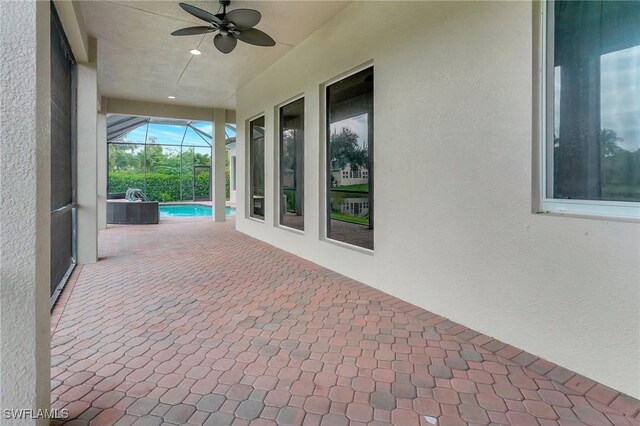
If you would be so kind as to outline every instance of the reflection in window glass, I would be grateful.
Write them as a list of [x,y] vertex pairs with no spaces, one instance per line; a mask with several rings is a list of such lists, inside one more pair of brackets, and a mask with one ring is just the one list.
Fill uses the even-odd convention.
[[250,185],[250,216],[259,219],[264,219],[264,209],[265,205],[264,188],[265,177],[264,162],[264,116],[250,122],[249,129],[250,138],[249,151],[250,166],[249,171],[250,175],[249,179]]
[[327,176],[328,198],[327,237],[339,241],[373,250],[374,207],[373,203],[373,68],[368,68],[331,85],[326,88],[327,112]]
[[554,21],[549,27],[554,49],[548,49],[553,69],[547,77],[553,86],[554,100],[548,102],[548,107],[553,107],[553,140],[548,136],[553,145],[553,169],[549,168],[547,193],[553,198],[616,201],[640,201],[640,2],[578,1],[556,1],[548,14]]
[[304,230],[304,217],[303,213],[304,203],[304,99],[300,99],[280,108],[280,224],[295,229]]

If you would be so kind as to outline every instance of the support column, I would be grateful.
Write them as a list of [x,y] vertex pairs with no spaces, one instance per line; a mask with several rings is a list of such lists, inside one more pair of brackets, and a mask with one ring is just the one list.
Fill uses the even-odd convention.
[[97,141],[97,107],[98,103],[96,55],[97,51],[97,42],[92,37],[89,41],[89,57],[90,63],[77,64],[77,191],[78,213],[78,262],[82,264],[96,262],[98,257],[97,242]]
[[215,222],[223,222],[227,219],[225,213],[226,205],[225,180],[225,164],[226,156],[225,135],[226,113],[225,109],[214,109],[214,136],[212,181],[214,213],[213,217]]
[[[0,115],[0,369],[0,408],[5,409],[48,409],[50,405],[50,314],[49,310],[50,286],[50,213],[51,209],[50,124],[50,6],[48,2],[28,0],[17,2],[2,2],[0,9]],[[2,412],[2,425],[49,424],[46,420],[6,418]]]
[[[97,221],[98,229],[106,229],[106,211],[107,207],[106,203],[107,195],[107,151],[108,149],[106,137],[106,114],[102,112],[97,115]],[[106,111],[103,107],[101,111]]]

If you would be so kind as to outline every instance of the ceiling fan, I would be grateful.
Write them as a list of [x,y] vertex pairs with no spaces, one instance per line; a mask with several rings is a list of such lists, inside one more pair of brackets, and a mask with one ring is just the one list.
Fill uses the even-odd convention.
[[234,50],[238,40],[257,46],[275,46],[275,42],[269,35],[253,27],[259,23],[262,15],[259,11],[251,9],[236,9],[232,10],[227,13],[226,8],[230,5],[230,0],[219,0],[223,10],[222,13],[213,14],[200,8],[184,3],[178,3],[186,12],[208,23],[210,25],[202,26],[195,26],[180,29],[171,33],[174,36],[183,36],[204,34],[218,31],[213,40],[216,48],[222,53],[227,54]]

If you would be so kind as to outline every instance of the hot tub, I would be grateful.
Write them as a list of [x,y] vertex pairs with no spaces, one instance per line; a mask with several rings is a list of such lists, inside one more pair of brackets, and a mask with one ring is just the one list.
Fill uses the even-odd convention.
[[112,199],[107,201],[107,224],[159,224],[159,203],[155,201],[129,201],[122,199]]

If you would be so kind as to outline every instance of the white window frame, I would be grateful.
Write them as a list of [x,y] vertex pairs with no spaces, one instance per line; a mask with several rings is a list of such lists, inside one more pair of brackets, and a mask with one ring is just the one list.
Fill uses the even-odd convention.
[[554,0],[550,0],[546,2],[534,2],[534,7],[539,7],[538,43],[537,72],[538,76],[537,95],[539,127],[533,136],[538,139],[539,149],[537,153],[538,170],[534,170],[534,175],[538,175],[537,190],[538,194],[537,213],[553,213],[580,216],[599,217],[605,219],[623,219],[640,221],[640,202],[558,199],[552,198],[551,189],[553,185],[553,128],[547,124],[553,122],[554,116],[553,79],[554,73],[552,57],[554,52],[553,35],[553,14],[548,12],[554,8]]

